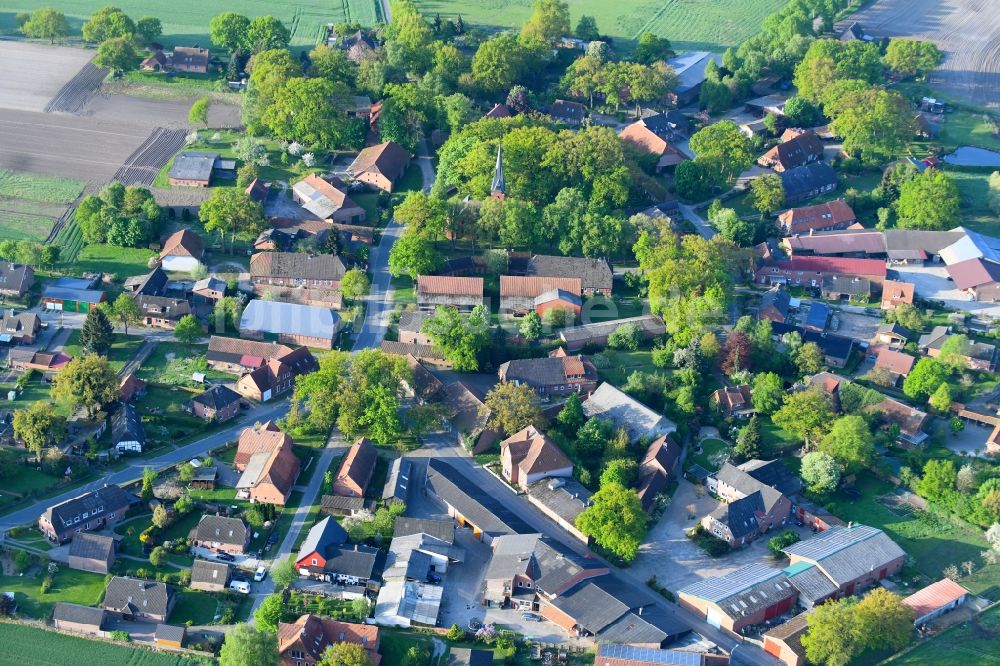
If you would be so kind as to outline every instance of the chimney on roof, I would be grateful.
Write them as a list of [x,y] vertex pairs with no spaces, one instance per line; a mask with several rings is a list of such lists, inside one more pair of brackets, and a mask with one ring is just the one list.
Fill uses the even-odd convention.
[[853,527],[854,525],[853,521],[849,521],[847,526],[848,528],[849,529]]

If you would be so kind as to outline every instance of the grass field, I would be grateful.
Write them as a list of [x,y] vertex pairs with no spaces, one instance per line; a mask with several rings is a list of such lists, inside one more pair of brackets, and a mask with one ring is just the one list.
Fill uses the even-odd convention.
[[63,268],[72,273],[81,274],[86,272],[111,273],[120,279],[131,276],[145,274],[149,272],[147,264],[149,258],[156,255],[154,251],[142,248],[125,248],[108,245],[83,245],[74,261],[67,261],[61,257],[61,264]]
[[[51,588],[43,595],[40,590],[41,576],[0,576],[0,590],[14,592],[16,596],[20,614],[35,618],[48,618],[56,602],[68,602],[86,605],[94,605],[99,602],[103,594],[105,586],[103,575],[69,569],[61,565]],[[8,663],[1,659],[0,663]]]
[[0,170],[0,240],[31,240],[40,242],[46,240],[58,218],[65,212],[67,206],[75,200],[83,190],[84,184],[73,180],[54,178],[5,170]]
[[179,593],[175,606],[168,619],[171,624],[182,625],[189,621],[195,625],[203,625],[212,623],[215,617],[218,603],[215,597],[208,593],[203,591],[187,589],[181,589]]
[[702,451],[690,457],[687,461],[692,465],[697,464],[707,470],[712,471],[719,469],[720,465],[718,463],[721,455],[730,447],[727,443],[719,439],[711,438],[701,440],[700,444]]
[[[243,0],[236,4],[212,0],[205,2],[194,0],[179,0],[168,5],[147,0],[123,0],[115,4],[136,20],[146,15],[158,17],[163,25],[163,35],[160,40],[165,46],[202,44],[210,44],[208,27],[211,18],[225,11],[236,11],[247,16],[272,15],[282,21],[292,33],[292,46],[312,46],[317,42],[321,27],[329,23],[356,21],[371,26],[381,18],[378,0],[318,0],[312,3],[299,0]],[[90,14],[107,3],[102,0],[62,0],[55,6],[66,14],[74,34],[79,35],[82,24]],[[52,5],[48,0],[0,0],[0,32],[10,33],[16,30],[15,13]]]
[[[132,335],[115,334],[111,348],[107,354],[108,364],[118,373],[132,357],[142,344],[144,337]],[[64,346],[64,352],[73,358],[84,355],[80,341],[80,332],[77,328],[71,332]]]
[[[611,36],[629,46],[645,31],[669,38],[677,51],[700,50],[722,51],[729,46],[734,46],[758,31],[764,17],[785,5],[785,0],[654,0],[631,0],[621,3],[614,3],[603,0],[575,0],[571,5],[571,22],[574,27],[582,14],[595,17],[601,34]],[[460,14],[465,22],[496,28],[520,26],[531,16],[532,0],[415,0],[424,15],[432,16],[439,12],[443,18],[452,18]]]
[[956,626],[922,643],[912,650],[882,663],[888,666],[936,666],[952,663],[960,663],[964,666],[995,666],[1000,660],[997,653],[997,641],[1000,636],[1000,606],[995,606],[979,616],[975,622],[967,622]]
[[979,232],[994,236],[1000,234],[1000,221],[987,205],[988,183],[990,170],[986,169],[978,170],[945,168],[948,175],[955,180],[959,188],[962,202],[961,217],[961,223]]
[[28,626],[9,623],[0,623],[0,662],[12,664],[32,664],[36,666],[82,666],[86,664],[100,664],[104,666],[197,666],[200,662],[182,656],[129,647],[62,634]]

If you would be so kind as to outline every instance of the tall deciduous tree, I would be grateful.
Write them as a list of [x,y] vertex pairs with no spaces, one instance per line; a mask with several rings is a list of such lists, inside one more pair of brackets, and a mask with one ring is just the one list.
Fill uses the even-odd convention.
[[201,324],[193,314],[187,314],[179,320],[175,327],[174,332],[175,337],[181,342],[189,345],[198,341],[204,334]]
[[89,354],[72,359],[56,374],[52,388],[52,395],[55,399],[69,403],[75,408],[84,406],[89,416],[93,416],[101,406],[118,398],[118,376],[105,359],[95,354]]
[[374,663],[368,653],[362,645],[357,643],[342,642],[330,645],[322,655],[320,660],[316,666],[374,666]]
[[432,274],[439,268],[443,261],[443,257],[435,249],[432,241],[420,235],[406,232],[393,245],[389,257],[388,265],[391,275],[396,276],[408,275],[415,280],[420,274]]
[[769,214],[779,209],[784,205],[785,197],[783,185],[780,177],[774,174],[766,174],[754,179],[751,183],[751,188],[753,196],[754,207],[763,214]]
[[927,169],[924,173],[902,184],[900,188],[900,196],[896,206],[900,226],[905,228],[940,231],[954,227],[960,219],[961,196],[957,184],[947,173],[938,169]]
[[135,24],[120,8],[110,5],[106,5],[90,16],[82,26],[82,33],[84,41],[92,43],[102,43],[109,40],[118,39],[131,40],[135,32]]
[[128,328],[130,324],[134,324],[141,320],[142,314],[140,309],[134,298],[128,294],[122,292],[112,304],[111,309],[114,319],[123,326],[125,335],[128,335]]
[[266,597],[254,613],[254,622],[259,628],[271,631],[276,631],[284,610],[284,603],[281,594],[276,593]]
[[771,414],[779,408],[784,394],[784,385],[780,376],[772,372],[760,373],[754,377],[751,388],[751,396],[754,408],[760,413],[767,415]]
[[807,630],[800,640],[805,649],[806,655],[810,662],[830,666],[846,666],[864,647],[857,630],[857,620],[854,610],[855,602],[853,597],[822,604],[818,606],[807,617]]
[[256,53],[267,50],[287,48],[290,41],[290,31],[276,18],[270,15],[256,16],[250,21],[243,36],[241,44],[245,50],[251,53]]
[[209,24],[210,38],[213,43],[232,52],[242,46],[251,22],[246,16],[230,11],[218,15],[212,18]]
[[235,629],[227,634],[220,652],[219,662],[220,666],[273,666],[279,662],[278,642],[275,632],[245,623],[236,624]]
[[716,158],[721,160],[720,165],[722,172],[726,177],[731,178],[739,174],[751,165],[755,157],[754,151],[749,139],[741,133],[736,124],[728,120],[724,120],[707,126],[696,133],[690,138],[690,146],[699,158]]
[[130,38],[121,37],[105,40],[99,45],[97,54],[93,60],[96,65],[109,69],[116,75],[135,68],[138,63],[136,51]]
[[948,377],[948,369],[941,363],[935,359],[925,357],[917,361],[910,373],[905,379],[903,385],[903,391],[909,398],[926,398],[933,394]]
[[488,392],[480,409],[487,416],[490,427],[496,428],[509,436],[529,425],[539,425],[542,420],[542,414],[537,402],[538,396],[532,388],[525,384],[516,384],[508,382],[501,382]]
[[840,468],[836,460],[829,454],[814,450],[803,457],[800,473],[803,480],[812,492],[821,493],[828,493],[835,490],[840,480]]
[[15,437],[24,443],[27,449],[38,455],[45,446],[58,442],[66,433],[66,418],[56,413],[52,405],[43,401],[35,401],[27,409],[14,410],[12,424]]
[[360,269],[352,268],[346,272],[341,281],[340,286],[342,293],[349,299],[354,300],[362,297],[368,294],[371,284],[367,273]]
[[569,6],[565,0],[534,0],[533,11],[531,16],[522,28],[522,36],[540,39],[551,44],[562,37],[568,36],[571,32]]
[[834,413],[828,397],[820,391],[815,389],[810,389],[786,394],[783,405],[773,416],[774,423],[785,430],[792,433],[801,438],[808,444],[814,442],[826,433],[834,417]]
[[890,40],[884,56],[885,63],[895,71],[903,76],[925,75],[939,65],[944,55],[933,42],[900,38],[895,38]]
[[149,16],[145,16],[136,21],[136,37],[143,45],[148,45],[156,41],[162,35],[162,24],[159,18]]
[[639,546],[645,537],[647,516],[635,491],[616,483],[611,483],[602,486],[593,496],[591,503],[576,519],[576,525],[585,535],[593,537],[600,546],[621,559],[630,562],[635,556]]
[[199,218],[209,233],[217,232],[224,241],[227,234],[230,239],[230,250],[234,251],[236,237],[252,239],[267,227],[261,205],[251,199],[244,191],[226,188],[216,188],[208,199],[202,203],[199,212]]
[[821,441],[819,445],[819,450],[831,456],[848,469],[856,470],[869,466],[874,458],[874,438],[868,425],[864,418],[859,415],[847,415],[839,418],[833,422],[829,432]]
[[914,134],[913,115],[910,103],[897,92],[871,88],[858,91],[851,91],[840,95],[837,108],[831,112],[830,104],[826,104],[827,113],[834,116],[830,129],[843,139],[843,147],[846,152],[859,154],[863,162],[877,164],[899,153]]
[[31,38],[49,40],[51,45],[57,39],[70,35],[70,26],[64,14],[50,7],[44,7],[33,11],[28,21],[21,26],[21,30],[24,35]]
[[434,315],[423,322],[420,331],[428,336],[447,359],[451,361],[456,370],[463,372],[476,372],[479,367],[479,354],[489,341],[489,332],[484,323],[471,316],[463,317],[456,308],[439,306]]
[[210,102],[210,98],[206,96],[195,101],[189,109],[188,119],[191,124],[200,125],[207,127],[208,123],[208,114]]
[[291,78],[275,91],[274,100],[261,114],[261,121],[274,135],[284,139],[331,148],[356,147],[364,137],[357,120],[348,116],[346,110],[350,91],[346,84],[323,79]]

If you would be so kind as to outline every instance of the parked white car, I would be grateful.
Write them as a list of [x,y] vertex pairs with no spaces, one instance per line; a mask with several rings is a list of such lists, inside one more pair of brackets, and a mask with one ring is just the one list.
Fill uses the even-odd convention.
[[231,589],[243,594],[249,594],[251,587],[249,582],[245,581],[239,581],[235,580],[231,581],[229,587]]
[[266,576],[267,571],[264,566],[259,566],[256,571],[253,578],[254,582],[259,582],[263,581]]

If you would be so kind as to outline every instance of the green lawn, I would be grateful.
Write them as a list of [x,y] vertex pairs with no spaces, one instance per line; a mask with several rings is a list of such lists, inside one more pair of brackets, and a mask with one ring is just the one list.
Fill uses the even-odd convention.
[[723,440],[712,438],[701,440],[700,445],[703,451],[687,458],[688,466],[697,464],[709,471],[715,471],[722,465],[717,462],[720,454],[730,447]]
[[936,142],[949,149],[967,145],[980,147],[992,150],[1000,150],[1000,139],[993,134],[991,124],[983,114],[964,109],[958,109],[951,113],[947,114]]
[[[654,0],[631,0],[615,3],[604,0],[575,0],[571,5],[571,21],[574,26],[582,14],[595,17],[601,34],[614,37],[616,45],[631,46],[644,31],[668,37],[676,50],[708,50],[722,52],[727,46],[735,46],[748,37],[758,32],[764,17],[788,4],[783,0],[677,0],[666,2]],[[464,21],[492,28],[520,27],[530,16],[532,7],[531,0],[485,1],[475,0],[417,0],[416,4],[425,14],[433,15],[439,12],[444,19],[461,15]]]
[[417,634],[407,633],[393,629],[382,629],[379,652],[382,656],[382,662],[386,664],[401,664],[406,663],[406,654],[411,646],[424,647],[428,650],[432,650],[432,645],[429,637]]
[[179,655],[159,652],[137,647],[128,647],[72,635],[58,633],[30,626],[3,622],[0,626],[0,662],[12,664],[32,664],[36,666],[79,666],[83,664],[100,664],[104,666],[197,666],[202,662]]
[[928,640],[921,643],[906,653],[882,662],[882,664],[896,666],[937,666],[960,663],[964,666],[995,666],[1000,660],[997,641],[1000,634],[1000,606],[995,606],[980,615],[975,621],[957,625]]
[[82,182],[0,169],[0,240],[30,240],[42,243],[47,239],[57,220],[80,194],[85,186]]
[[210,593],[198,590],[180,589],[177,593],[177,601],[168,619],[169,623],[182,626],[188,622],[195,625],[211,624],[215,617],[218,603],[216,598]]
[[987,205],[988,181],[991,170],[987,169],[979,170],[946,168],[946,172],[957,184],[961,195],[962,205],[961,212],[962,224],[982,233],[992,235],[1000,235],[1000,221]]
[[798,448],[801,442],[796,436],[780,428],[773,423],[769,417],[761,417],[759,421],[761,428],[761,438],[763,453],[765,458],[770,458],[781,455],[784,452]]
[[46,474],[38,470],[31,467],[23,466],[18,470],[17,474],[9,478],[4,479],[3,484],[3,490],[22,495],[31,492],[42,492],[51,488],[57,484],[60,479]]
[[85,183],[72,180],[11,171],[0,168],[0,197],[7,197],[39,202],[58,204],[68,204],[74,201],[83,190]]
[[204,358],[208,345],[188,345],[178,342],[160,342],[147,359],[137,373],[139,377],[150,382],[159,384],[197,388],[199,384],[192,379],[192,373],[199,372],[205,374],[207,379],[231,379],[233,376],[209,368]]
[[[875,499],[893,490],[891,484],[881,481],[868,473],[861,473],[855,486],[863,494],[859,500],[852,500],[838,493],[823,501],[824,506],[832,513],[844,521],[854,521],[882,529],[913,558],[915,570],[927,578],[924,583],[941,578],[943,569],[950,564],[959,566],[967,560],[981,565],[980,553],[988,547],[980,530],[929,513],[917,512],[906,515],[897,515]],[[971,576],[960,581],[969,591],[995,599],[1000,599],[1000,564],[980,568]]]
[[[143,342],[144,338],[140,336],[119,334],[115,334],[112,346],[107,355],[110,366],[118,372],[129,362]],[[80,342],[80,329],[73,329],[64,346],[64,352],[68,355],[74,357],[82,356],[83,352]]]
[[602,379],[616,385],[623,385],[631,373],[636,371],[647,372],[667,372],[651,364],[651,351],[637,351],[633,352],[620,350],[606,349],[601,354],[601,360],[597,360],[599,374]]
[[[302,0],[243,0],[237,5],[216,0],[199,2],[195,0],[179,0],[169,5],[142,0],[123,0],[116,4],[135,20],[147,15],[158,17],[163,25],[163,36],[157,40],[166,46],[199,44],[206,45],[210,43],[208,28],[211,18],[225,11],[232,10],[247,16],[272,15],[281,20],[291,33],[291,46],[310,47],[316,44],[322,26],[331,23],[359,21],[362,25],[374,25],[382,16],[377,0],[321,0],[317,2],[306,2]],[[92,13],[105,4],[104,0],[61,0],[56,7],[68,16],[73,34],[78,35],[83,21]],[[15,13],[52,5],[46,0],[3,0],[0,4],[0,31],[10,33],[16,32]]]
[[162,385],[150,385],[145,396],[137,400],[135,404],[136,408],[143,419],[148,439],[154,444],[180,444],[190,438],[203,436],[208,433],[230,424],[233,422],[217,423],[203,420],[184,411],[183,404],[198,393],[181,388]]
[[123,248],[109,245],[93,244],[83,246],[75,260],[62,261],[60,266],[63,270],[75,274],[81,274],[87,272],[110,273],[120,280],[131,276],[149,273],[148,262],[149,258],[154,257],[157,253],[149,249],[137,248]]
[[160,73],[135,70],[124,73],[123,79],[129,83],[139,85],[149,85],[166,86],[178,92],[196,94],[200,92],[205,93],[215,91],[217,82],[224,79],[214,74],[180,73],[170,76]]
[[39,619],[49,617],[56,602],[68,602],[86,605],[96,605],[102,598],[105,586],[103,575],[69,569],[61,564],[52,586],[44,596],[40,590],[42,576],[0,576],[0,591],[15,593],[21,615]]

